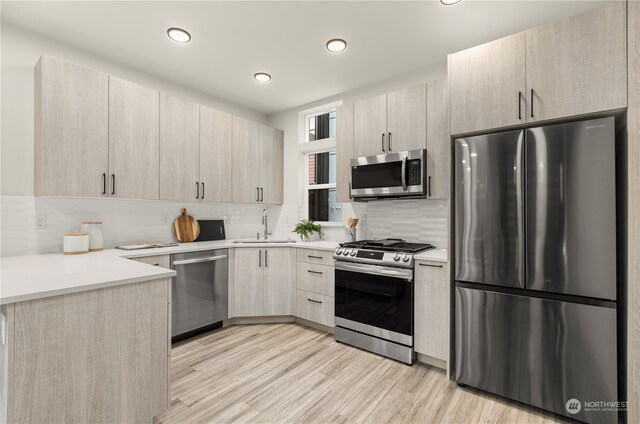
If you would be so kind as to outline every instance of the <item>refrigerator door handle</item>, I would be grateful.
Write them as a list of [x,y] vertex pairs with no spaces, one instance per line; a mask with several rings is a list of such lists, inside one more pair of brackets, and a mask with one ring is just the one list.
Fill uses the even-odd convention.
[[524,230],[525,220],[524,189],[524,160],[526,137],[524,130],[518,139],[516,154],[516,164],[514,168],[516,187],[517,230],[518,238],[520,242],[517,245],[517,255],[519,267],[518,274],[522,287],[526,288],[525,274],[524,270],[525,262],[525,238]]

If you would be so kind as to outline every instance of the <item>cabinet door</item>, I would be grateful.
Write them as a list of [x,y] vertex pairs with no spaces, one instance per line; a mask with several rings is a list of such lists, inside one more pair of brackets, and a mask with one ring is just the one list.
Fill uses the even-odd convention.
[[382,95],[359,101],[354,103],[354,141],[353,148],[355,157],[376,155],[386,153],[387,149],[386,103],[387,95]]
[[448,59],[451,96],[451,134],[459,134],[517,125],[525,122],[525,106],[523,100],[525,93],[525,33],[523,32],[450,55]]
[[239,117],[233,116],[233,164],[232,168],[233,178],[233,202],[239,202],[254,203],[259,201],[260,171],[260,124]]
[[196,185],[199,181],[199,108],[197,104],[185,101],[169,94],[160,93],[160,199],[167,200],[197,200],[198,189]]
[[264,274],[263,249],[251,248],[235,248],[234,275],[234,316],[238,317],[255,316],[264,316]]
[[233,116],[204,106],[200,106],[200,155],[199,159],[200,179],[200,200],[212,202],[232,202],[232,185],[228,183],[232,175],[233,153],[232,135],[233,125]]
[[353,137],[354,133],[353,122],[353,104],[346,104],[338,107],[336,111],[336,122],[337,126],[336,131],[336,194],[338,202],[350,202],[351,160],[353,157]]
[[417,352],[445,361],[449,360],[449,337],[450,289],[447,263],[419,261],[416,263],[415,300],[415,348]]
[[427,83],[427,190],[428,199],[444,199],[449,198],[450,190],[450,173],[451,153],[450,130],[450,118],[448,87],[446,78]]
[[264,257],[263,255],[265,269],[264,280],[264,307],[265,315],[292,315],[293,280],[296,274],[294,252],[291,248],[272,248],[270,249],[264,249]]
[[108,75],[87,69],[46,56],[42,56],[36,67],[35,97],[35,195],[96,197],[107,196],[107,191],[104,186],[108,167]]
[[262,124],[260,126],[260,186],[261,190],[260,197],[260,201],[265,203],[282,204],[283,199],[284,142],[284,132]]
[[395,152],[426,148],[427,138],[427,88],[426,84],[416,86],[407,88],[387,94],[387,148],[389,152]]
[[528,109],[526,119],[530,122],[622,108],[627,106],[626,38],[626,2],[618,1],[579,15],[534,28],[526,31],[526,80]]
[[110,197],[141,199],[159,199],[159,142],[159,92],[121,79],[109,76],[109,166],[110,188],[109,193]]

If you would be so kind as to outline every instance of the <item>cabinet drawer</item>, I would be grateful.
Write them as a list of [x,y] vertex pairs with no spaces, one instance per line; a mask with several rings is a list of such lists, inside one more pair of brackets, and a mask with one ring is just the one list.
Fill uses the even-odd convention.
[[322,265],[302,262],[297,262],[297,288],[314,293],[330,296],[334,296],[334,290],[335,272],[333,266]]
[[304,319],[324,325],[332,327],[334,326],[334,297],[313,293],[302,290],[297,290],[297,316]]
[[140,262],[169,269],[170,267],[170,255],[154,255],[156,256],[151,256],[132,258],[130,259]]
[[297,261],[302,262],[313,263],[325,265],[334,265],[333,251],[321,250],[298,248],[297,251]]

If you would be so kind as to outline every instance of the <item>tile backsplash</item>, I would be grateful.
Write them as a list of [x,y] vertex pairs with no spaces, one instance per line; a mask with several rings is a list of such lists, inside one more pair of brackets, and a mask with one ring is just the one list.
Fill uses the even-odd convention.
[[[0,199],[0,256],[10,256],[60,252],[62,248],[62,235],[66,232],[79,231],[80,221],[95,220],[103,221],[104,241],[106,249],[122,244],[172,240],[171,223],[179,215],[181,207],[186,207],[188,213],[198,219],[224,219],[228,238],[252,238],[263,231],[261,219],[263,209],[268,208],[269,226],[273,233],[272,238],[297,238],[291,231],[297,222],[306,216],[306,210],[296,204],[276,205],[209,203],[187,202],[45,197],[2,195]],[[412,241],[430,242],[440,248],[447,248],[447,224],[448,218],[447,201],[419,200],[399,200],[362,203],[343,204],[343,224],[338,226],[324,226],[324,240],[344,241],[344,226],[348,217],[359,217],[358,239],[371,238],[399,237]],[[37,217],[46,217],[46,229],[36,229]]]

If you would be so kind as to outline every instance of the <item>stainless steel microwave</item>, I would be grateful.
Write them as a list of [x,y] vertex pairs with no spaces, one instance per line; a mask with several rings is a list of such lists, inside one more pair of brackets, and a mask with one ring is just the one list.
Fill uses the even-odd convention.
[[396,198],[403,197],[426,198],[426,148],[418,150],[406,151],[373,156],[355,158],[351,160],[351,183],[350,196],[356,200],[367,200],[383,198]]

